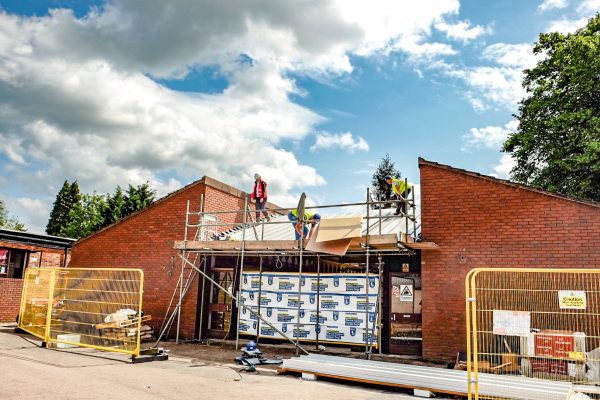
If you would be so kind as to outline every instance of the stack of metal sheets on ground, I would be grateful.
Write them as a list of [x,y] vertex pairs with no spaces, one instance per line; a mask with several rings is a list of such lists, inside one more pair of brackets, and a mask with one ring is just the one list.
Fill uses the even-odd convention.
[[[434,392],[461,394],[467,394],[468,386],[467,382],[468,378],[466,371],[400,364],[312,354],[284,360],[282,368],[285,371],[293,371],[320,375],[342,379],[428,390]],[[565,400],[574,388],[570,382],[557,382],[519,376],[513,376],[479,373],[479,396],[492,396],[504,398],[538,400]]]

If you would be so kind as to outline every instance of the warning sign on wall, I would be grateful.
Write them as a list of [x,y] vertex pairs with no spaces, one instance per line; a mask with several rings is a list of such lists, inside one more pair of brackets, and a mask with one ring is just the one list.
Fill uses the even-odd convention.
[[566,291],[558,291],[559,303],[560,309],[586,309],[586,291]]
[[413,285],[401,285],[400,288],[400,301],[405,302],[413,302]]

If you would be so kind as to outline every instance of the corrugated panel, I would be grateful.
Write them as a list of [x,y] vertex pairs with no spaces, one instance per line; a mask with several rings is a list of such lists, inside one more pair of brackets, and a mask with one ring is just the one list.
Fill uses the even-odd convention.
[[[242,240],[243,236],[247,240],[295,240],[293,225],[286,216],[280,216],[272,218],[270,223],[265,222],[256,224],[257,238],[252,227],[246,228],[244,234],[244,229],[240,228],[221,234],[222,237],[228,236],[234,240]],[[385,209],[381,211],[381,216],[386,218],[378,218],[380,210],[371,210],[369,213],[369,235],[388,234],[398,234],[406,230],[405,218],[392,215],[395,209]],[[322,218],[333,217],[343,217],[358,216],[355,214],[338,214],[325,216]],[[362,220],[362,235],[367,235],[367,218]],[[409,222],[408,232],[412,232],[412,222]]]
[[[282,366],[284,370],[296,371],[337,377],[341,379],[368,381],[385,385],[397,385],[406,387],[423,388],[436,392],[467,394],[468,378],[466,371],[372,361],[362,360],[340,357],[310,354],[310,355],[285,359]],[[490,396],[526,400],[564,400],[574,388],[570,382],[557,382],[519,376],[514,376],[479,373],[479,394],[487,398]]]

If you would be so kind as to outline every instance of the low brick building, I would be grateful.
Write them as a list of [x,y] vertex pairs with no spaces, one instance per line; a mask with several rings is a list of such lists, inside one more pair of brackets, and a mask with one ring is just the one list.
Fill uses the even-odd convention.
[[19,310],[25,270],[30,267],[65,267],[69,260],[71,247],[74,239],[63,238],[46,235],[36,234],[5,229],[0,229],[0,291],[2,298],[0,309],[0,322],[13,322]]
[[458,351],[466,349],[465,294],[465,277],[469,270],[479,267],[600,268],[600,204],[576,199],[428,161],[419,158],[421,187],[422,229],[423,240],[435,242],[441,248],[436,251],[424,251],[422,255],[423,313],[423,356],[428,359],[452,360]]
[[[382,330],[384,351],[400,354],[417,354],[421,348],[408,345],[409,341],[422,341],[422,357],[432,360],[453,360],[457,352],[466,349],[465,318],[465,275],[474,267],[553,267],[576,268],[598,267],[600,263],[600,249],[595,245],[600,237],[600,204],[575,199],[436,163],[419,159],[421,191],[421,223],[422,243],[413,244],[412,251],[387,259],[383,281]],[[144,311],[155,316],[155,326],[160,324],[177,284],[181,263],[173,242],[184,240],[186,204],[191,201],[191,211],[215,212],[242,209],[246,193],[210,178],[205,177],[159,200],[146,209],[79,241],[74,245],[70,267],[119,267],[140,268],[145,271]],[[204,322],[207,312],[231,311],[231,307],[217,291],[202,290],[196,278],[183,303],[180,336],[185,339],[196,339],[201,335],[202,293],[214,299],[214,304],[204,310]],[[222,265],[213,258],[209,267],[218,281],[228,285],[235,282],[239,259],[224,259]],[[241,222],[242,215],[218,214],[214,216],[224,223]],[[400,290],[407,286],[415,291],[407,311]],[[401,329],[394,330],[400,320],[412,329],[408,338]]]

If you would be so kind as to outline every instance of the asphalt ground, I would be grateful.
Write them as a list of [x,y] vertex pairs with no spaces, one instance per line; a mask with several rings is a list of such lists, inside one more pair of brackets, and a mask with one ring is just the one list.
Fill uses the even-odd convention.
[[101,400],[171,399],[175,400],[198,399],[288,400],[301,399],[313,400],[338,399],[350,400],[355,399],[416,399],[400,391],[329,381],[304,381],[293,375],[278,375],[274,369],[262,368],[256,373],[240,372],[240,367],[225,359],[219,361],[171,355],[168,361],[132,364],[129,356],[121,354],[81,348],[61,349],[48,349],[39,347],[41,343],[32,336],[13,333],[14,327],[0,327],[0,369],[2,376],[0,387],[0,400],[20,399],[43,400]]

